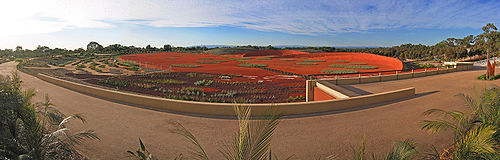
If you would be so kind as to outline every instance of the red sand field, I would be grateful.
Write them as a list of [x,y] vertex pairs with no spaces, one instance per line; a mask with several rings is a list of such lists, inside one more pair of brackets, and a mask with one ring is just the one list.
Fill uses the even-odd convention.
[[[213,54],[179,53],[170,52],[166,53],[154,53],[136,54],[120,56],[120,60],[134,61],[144,67],[167,70],[174,64],[189,65],[200,65],[200,67],[190,68],[172,67],[172,72],[200,72],[222,74],[244,75],[245,77],[236,80],[271,81],[277,81],[291,79],[296,79],[296,77],[276,77],[276,75],[282,75],[282,74],[258,68],[239,67],[240,62],[228,58],[238,59],[249,63],[260,64],[265,64],[269,68],[305,75],[316,74],[321,74],[321,70],[328,70],[345,69],[343,68],[333,68],[328,66],[334,64],[366,63],[366,65],[379,67],[376,69],[348,69],[351,70],[356,70],[361,73],[366,72],[375,72],[399,70],[403,68],[402,62],[395,58],[387,57],[373,54],[363,53],[346,53],[342,52],[328,53],[309,53],[297,51],[283,50],[267,50],[260,51],[236,53],[220,56]],[[212,64],[196,63],[202,61],[223,61],[225,62]],[[295,63],[315,63],[318,65],[301,65]],[[321,60],[325,62],[310,62],[310,60]],[[349,61],[347,62],[337,62],[339,61]]]
[[[243,61],[255,64],[266,64],[267,68],[304,75],[322,74],[321,70],[342,70],[346,68],[337,68],[329,67],[329,65],[335,64],[354,65],[352,63],[366,63],[366,65],[379,67],[376,69],[348,69],[358,71],[363,76],[374,74],[366,72],[385,72],[389,71],[402,70],[403,66],[402,62],[395,58],[365,53],[346,53],[342,52],[338,53],[309,53],[297,51],[285,50],[266,50],[264,51],[244,52],[221,55],[209,54],[185,53],[176,53],[172,52],[164,53],[153,53],[135,54],[120,56],[119,59],[126,61],[132,61],[144,67],[165,70],[171,70],[173,72],[188,72],[211,73],[227,75],[243,75],[240,77],[233,77],[229,79],[213,79],[217,81],[242,82],[257,82],[261,83],[270,82],[281,82],[277,85],[292,86],[303,86],[305,80],[298,76],[292,76],[259,68],[239,67],[242,63],[235,60]],[[321,100],[332,99],[332,97],[323,92],[316,92],[315,99]],[[169,67],[172,65],[199,65],[199,67],[186,68],[182,67]],[[304,92],[290,94],[290,96],[305,96]],[[315,63],[318,65],[301,65],[296,63]],[[205,61],[221,61],[221,63],[202,63]],[[218,89],[207,88],[206,91],[215,91]],[[311,62],[311,60],[320,60],[320,62]],[[358,75],[347,75],[350,76],[360,76]]]

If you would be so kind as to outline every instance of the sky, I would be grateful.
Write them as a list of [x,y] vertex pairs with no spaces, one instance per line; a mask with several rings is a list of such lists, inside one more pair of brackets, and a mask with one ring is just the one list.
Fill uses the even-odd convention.
[[468,35],[476,35],[482,32],[481,27],[491,22],[500,27],[500,0],[494,0],[237,0],[42,0],[1,0],[0,5],[0,48],[14,48],[19,45],[33,50],[38,45],[68,49],[83,48],[91,41],[95,41],[105,46],[112,44],[143,46],[150,45],[160,47],[167,43],[176,46],[211,45],[293,45],[346,47],[344,46],[376,46],[387,47],[409,43],[431,45],[450,37],[462,38]]

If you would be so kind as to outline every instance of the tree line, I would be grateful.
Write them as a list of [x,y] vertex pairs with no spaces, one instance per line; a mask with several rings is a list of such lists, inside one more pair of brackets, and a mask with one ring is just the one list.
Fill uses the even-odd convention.
[[[246,48],[256,50],[276,50],[280,49],[295,50],[299,50],[309,52],[361,52],[370,53],[403,59],[418,59],[429,60],[433,59],[446,60],[452,60],[479,55],[484,55],[489,54],[493,56],[500,56],[500,34],[494,24],[489,23],[482,28],[483,33],[476,35],[469,35],[462,38],[448,38],[434,45],[412,44],[403,44],[398,46],[373,48],[346,48],[324,47],[292,47],[278,48],[271,46],[254,46],[250,45],[246,46],[224,47],[225,48]],[[18,46],[14,49],[8,49],[0,50],[0,57],[12,57],[16,58],[37,57],[60,55],[82,55],[105,54],[112,54],[114,55],[159,52],[179,52],[202,53],[210,49],[204,46],[184,47],[174,46],[167,44],[162,47],[156,47],[149,45],[144,47],[126,46],[119,44],[113,44],[105,47],[96,42],[91,42],[84,48],[80,48],[71,50],[59,48],[50,48],[46,46],[38,46],[35,50],[25,49],[21,46]]]

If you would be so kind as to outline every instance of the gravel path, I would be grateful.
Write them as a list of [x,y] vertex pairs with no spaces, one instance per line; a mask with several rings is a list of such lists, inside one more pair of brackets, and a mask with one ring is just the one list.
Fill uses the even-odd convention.
[[[293,154],[295,159],[311,159],[335,153],[342,159],[351,156],[351,146],[358,147],[363,134],[367,145],[367,153],[374,152],[379,155],[388,151],[393,141],[398,140],[411,139],[415,141],[421,146],[427,147],[432,144],[441,149],[452,141],[449,134],[430,135],[420,130],[418,126],[419,121],[424,119],[421,113],[430,108],[455,109],[462,110],[464,105],[460,99],[454,96],[458,93],[471,94],[473,86],[500,85],[500,80],[492,81],[479,81],[474,78],[485,72],[477,70],[452,73],[419,78],[378,83],[355,85],[351,86],[371,92],[376,92],[409,87],[416,87],[417,96],[409,99],[352,111],[283,119],[278,127],[273,138],[272,151],[281,157],[286,157]],[[53,101],[61,111],[67,114],[76,113],[83,113],[88,122],[84,127],[77,124],[69,126],[74,129],[83,128],[95,129],[102,141],[86,142],[77,149],[91,159],[122,159],[126,157],[126,150],[135,150],[139,147],[137,138],[141,137],[150,151],[162,159],[170,159],[176,154],[183,152],[186,156],[188,143],[180,137],[168,133],[167,119],[172,119],[178,121],[191,131],[205,148],[212,159],[221,159],[218,149],[224,144],[229,142],[237,129],[237,121],[230,119],[222,119],[190,116],[150,110],[100,99],[69,90],[46,82],[24,73],[19,73],[24,83],[24,88],[34,88],[39,92],[35,101],[42,101],[44,94],[49,94]],[[0,74],[4,75],[9,74],[15,69],[15,62],[0,64]]]

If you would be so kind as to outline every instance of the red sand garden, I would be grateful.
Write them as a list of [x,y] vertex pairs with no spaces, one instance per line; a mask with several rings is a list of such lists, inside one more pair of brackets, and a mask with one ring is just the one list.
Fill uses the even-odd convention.
[[[89,80],[88,82],[109,87],[120,87],[125,90],[158,96],[176,99],[216,102],[231,102],[235,100],[248,103],[290,102],[305,101],[305,77],[309,75],[341,75],[351,73],[366,74],[370,72],[382,72],[402,70],[404,65],[398,59],[366,53],[310,53],[286,50],[268,50],[262,51],[236,53],[219,55],[213,54],[181,53],[154,53],[134,54],[119,56],[119,60],[133,62],[145,68],[164,70],[166,73],[150,75],[158,77],[150,80],[146,76],[127,77],[132,79],[123,81],[118,78],[113,78]],[[331,97],[317,95],[324,99],[331,99]],[[169,77],[168,82],[159,77]]]

